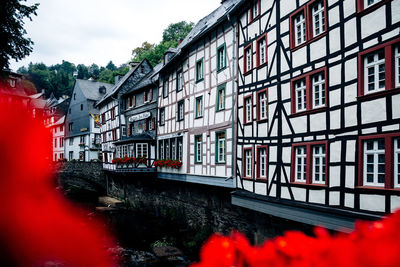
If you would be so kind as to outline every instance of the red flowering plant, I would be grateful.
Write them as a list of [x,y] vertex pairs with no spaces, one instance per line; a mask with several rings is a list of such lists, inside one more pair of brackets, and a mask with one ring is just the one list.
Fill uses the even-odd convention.
[[122,164],[133,164],[131,163],[138,164],[147,164],[147,158],[143,157],[128,157],[126,156],[122,158],[114,158],[112,161],[113,164],[121,165]]
[[283,266],[287,267],[320,266],[326,267],[343,266],[362,267],[377,266],[394,267],[400,266],[400,233],[399,229],[400,223],[400,211],[382,220],[374,222],[357,222],[353,233],[332,235],[325,228],[315,227],[315,237],[311,237],[297,231],[286,232],[284,236],[269,240],[259,247],[253,247],[242,234],[234,232],[228,237],[216,234],[212,236],[202,248],[200,256],[200,262],[190,266],[194,267],[245,267],[271,266],[278,267]]
[[161,167],[172,168],[178,169],[182,166],[182,162],[180,160],[162,159],[158,159],[153,162],[153,166],[157,167]]

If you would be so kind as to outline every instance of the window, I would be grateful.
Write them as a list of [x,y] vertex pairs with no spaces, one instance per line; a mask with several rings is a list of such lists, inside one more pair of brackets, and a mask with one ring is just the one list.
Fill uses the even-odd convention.
[[122,136],[126,136],[127,134],[127,130],[126,126],[121,126],[122,130]]
[[259,0],[253,0],[253,4],[251,8],[250,15],[250,20],[252,21],[256,19],[257,19],[260,14],[261,8],[261,1]]
[[322,0],[320,0],[311,6],[312,14],[312,29],[313,37],[315,37],[321,34],[325,31],[325,16],[324,5]]
[[182,121],[184,118],[184,100],[180,101],[179,100],[177,110],[178,112],[177,121]]
[[253,114],[252,115],[253,110],[252,95],[244,97],[244,124],[250,123],[252,122]]
[[69,138],[69,145],[72,146],[73,145],[73,141],[74,139],[73,138]]
[[71,114],[71,108],[69,108],[68,111],[69,114]]
[[253,149],[251,148],[244,148],[243,151],[244,160],[242,161],[244,165],[243,166],[243,177],[246,178],[252,178],[252,174],[253,158],[252,159]]
[[217,111],[220,111],[225,109],[225,90],[226,84],[222,84],[224,85],[219,85],[217,88],[217,102],[216,100],[217,106]]
[[177,71],[176,78],[177,76],[176,81],[176,88],[178,89],[176,89],[178,92],[182,90],[183,88],[183,79],[182,70],[178,70],[180,71]]
[[306,174],[307,176],[306,169],[307,171],[306,164],[306,156],[307,158],[306,147],[304,146],[297,146],[299,147],[295,147],[295,182],[306,182]]
[[174,161],[176,158],[176,142],[175,138],[174,138],[170,140],[171,146],[171,157]]
[[53,139],[53,144],[54,148],[57,148],[58,142],[57,143],[57,138]]
[[82,112],[83,108],[83,104],[80,105],[80,109]]
[[267,91],[266,89],[258,92],[257,93],[257,120],[260,121],[266,120],[268,115],[267,110],[267,102],[268,104],[267,97]]
[[83,151],[79,151],[79,161],[85,161],[85,152]]
[[292,49],[299,47],[310,42],[316,38],[323,36],[326,31],[327,33],[327,21],[326,17],[327,13],[326,8],[326,0],[312,0],[294,12],[290,17],[290,36],[291,40],[290,44]]
[[267,61],[267,43],[266,34],[262,35],[257,41],[257,67],[263,66]]
[[178,159],[182,161],[183,157],[183,139],[184,138],[180,137],[177,139],[178,145]]
[[395,75],[396,83],[395,81],[396,87],[400,87],[400,45],[398,45],[395,50],[395,66],[396,72],[395,70]]
[[73,151],[69,151],[69,160],[71,161],[73,158]]
[[161,159],[165,159],[164,154],[164,140],[160,140],[162,141],[159,141],[159,149],[160,147],[159,154],[159,158]]
[[359,62],[358,71],[359,75],[358,80],[358,96],[364,96],[376,93],[379,95],[392,92],[389,91],[399,86],[400,79],[399,72],[400,64],[399,47],[400,38],[376,46],[359,53],[358,58],[358,64]]
[[61,125],[59,129],[60,132],[63,132],[64,130],[64,125]]
[[203,58],[199,59],[201,60],[196,61],[196,82],[202,81],[204,76],[202,75],[204,75],[203,64]]
[[306,42],[306,30],[304,10],[294,17],[294,30],[295,46],[298,46]]
[[384,187],[385,181],[385,139],[379,139],[377,140],[368,140],[364,142],[364,152],[363,159],[364,163],[363,170],[364,168],[363,185],[380,186]]
[[225,131],[221,132],[217,132],[216,135],[216,163],[225,163],[225,158],[226,140],[226,135]]
[[226,45],[225,43],[221,45],[217,48],[217,71],[219,71],[223,70],[226,66]]
[[359,138],[359,157],[360,161],[359,168],[359,175],[358,184],[361,186],[365,186],[378,187],[387,189],[396,188],[400,188],[400,176],[399,172],[400,164],[400,133],[395,133],[393,134],[388,134],[369,136],[364,136]]
[[252,44],[251,44],[246,47],[245,46],[244,53],[244,72],[245,74],[249,73],[252,68]]
[[160,108],[160,119],[159,124],[162,125],[160,126],[165,125],[165,108]]
[[59,140],[59,146],[60,148],[64,147],[64,139],[61,137]]
[[323,69],[319,69],[303,75],[292,80],[292,114],[303,112],[326,107],[328,102],[327,103],[326,74],[326,70],[324,67]]
[[364,8],[367,8],[381,1],[379,0],[363,0],[364,4]]
[[202,135],[199,135],[195,136],[195,163],[201,163],[202,161]]
[[147,158],[148,156],[148,151],[147,147],[148,149],[147,143],[137,143],[136,146],[136,156],[139,157]]
[[317,74],[311,77],[312,81],[313,97],[313,108],[325,107],[325,103],[325,78],[322,72]]
[[203,116],[203,98],[204,97],[200,96],[196,98],[195,105],[195,118],[199,118]]
[[313,146],[313,164],[312,162],[313,171],[312,182],[318,184],[325,184],[325,180],[326,172],[325,174],[326,160],[326,154],[325,145],[315,145],[317,146]]
[[291,181],[293,182],[309,184],[322,185],[327,185],[327,174],[328,168],[327,161],[327,149],[328,143],[325,141],[317,141],[319,142],[314,142],[298,144],[293,145],[292,150],[292,170]]
[[374,93],[375,92],[385,90],[385,64],[384,51],[379,51],[365,56],[364,61],[364,94]]
[[168,97],[169,89],[169,77],[165,77],[163,81],[163,98],[164,98]]
[[70,132],[73,130],[73,123],[71,123],[73,122],[69,123],[69,128],[68,128]]
[[170,159],[170,140],[168,139],[166,140],[165,141],[165,153],[166,159]]
[[76,94],[75,92],[73,96],[74,100],[76,100]]
[[80,136],[80,144],[83,145],[86,143],[85,140],[85,136]]
[[[388,2],[390,2],[390,0],[357,0],[357,11],[360,12],[361,12],[367,9],[371,11],[372,11],[379,7]],[[369,13],[369,11],[366,12]]]
[[267,161],[268,163],[267,156],[267,146],[258,146],[257,149],[257,178],[260,179],[267,179]]

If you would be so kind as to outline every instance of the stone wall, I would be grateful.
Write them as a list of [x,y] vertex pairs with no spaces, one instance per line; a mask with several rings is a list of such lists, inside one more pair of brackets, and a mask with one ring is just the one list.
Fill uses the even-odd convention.
[[254,244],[262,243],[265,239],[277,236],[288,230],[300,230],[311,234],[312,230],[311,226],[282,219],[238,207],[231,204],[231,189],[174,181],[157,179],[148,175],[138,174],[131,174],[127,175],[108,175],[108,186],[110,195],[125,201],[134,209],[144,211],[155,216],[168,217],[179,222],[183,220],[188,227],[201,231],[206,228],[213,232],[219,232],[224,234],[228,234],[233,230],[238,230],[246,235]]
[[106,190],[106,182],[105,175],[103,171],[102,163],[98,162],[64,162],[62,163],[58,163],[58,177],[59,183],[64,189],[69,190],[74,189],[78,191],[89,191],[100,195],[105,194]]

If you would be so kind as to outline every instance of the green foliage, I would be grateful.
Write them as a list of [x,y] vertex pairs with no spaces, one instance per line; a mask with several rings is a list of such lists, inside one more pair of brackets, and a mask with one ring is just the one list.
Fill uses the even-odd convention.
[[0,70],[2,70],[9,67],[9,60],[11,59],[20,60],[31,53],[33,43],[30,38],[24,38],[26,31],[23,27],[25,18],[32,20],[31,15],[37,15],[36,11],[39,5],[40,4],[36,4],[29,6],[20,3],[27,0],[2,0],[0,7]]
[[164,30],[163,35],[162,41],[158,44],[151,44],[147,42],[144,42],[141,47],[138,47],[132,50],[133,61],[139,62],[146,59],[154,66],[161,62],[161,60],[165,52],[170,48],[177,48],[179,40],[183,40],[189,32],[190,32],[194,25],[192,22],[188,23],[182,20],[181,22],[170,24],[167,29]]

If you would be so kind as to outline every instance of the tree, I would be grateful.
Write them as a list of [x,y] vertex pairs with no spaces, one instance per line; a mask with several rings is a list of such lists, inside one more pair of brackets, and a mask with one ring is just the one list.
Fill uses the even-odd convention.
[[163,32],[163,38],[161,42],[157,45],[144,42],[141,47],[135,48],[132,52],[133,57],[133,61],[139,62],[146,58],[154,66],[160,62],[164,54],[169,48],[173,47],[173,48],[177,47],[180,39],[184,39],[189,32],[190,32],[194,25],[192,22],[188,23],[184,21],[176,23],[170,25]]
[[111,71],[115,71],[117,68],[111,60],[106,66],[106,70],[107,69]]
[[178,43],[181,38],[183,40],[186,36],[192,29],[194,27],[194,23],[192,22],[187,23],[186,21],[181,21],[181,22],[170,24],[163,32],[163,37],[162,42],[168,42],[172,41]]
[[37,15],[36,11],[39,5],[37,3],[31,6],[28,6],[20,3],[27,0],[2,0],[0,8],[0,71],[9,67],[9,60],[11,59],[20,60],[31,53],[33,43],[30,38],[24,38],[26,31],[23,27],[25,18],[32,20],[31,15]]
[[83,64],[79,64],[78,66],[77,64],[77,79],[88,79],[90,77],[89,74],[88,68]]
[[99,77],[100,71],[100,70],[98,65],[93,63],[88,69],[89,74],[93,79],[97,79]]

